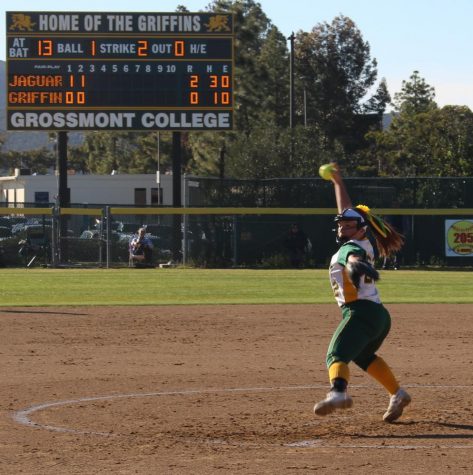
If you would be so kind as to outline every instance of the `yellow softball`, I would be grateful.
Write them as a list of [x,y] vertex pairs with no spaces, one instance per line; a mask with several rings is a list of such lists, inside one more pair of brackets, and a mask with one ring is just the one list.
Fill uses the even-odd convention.
[[333,171],[334,171],[334,168],[332,164],[323,164],[325,165],[321,165],[319,169],[319,175],[325,180],[331,180]]

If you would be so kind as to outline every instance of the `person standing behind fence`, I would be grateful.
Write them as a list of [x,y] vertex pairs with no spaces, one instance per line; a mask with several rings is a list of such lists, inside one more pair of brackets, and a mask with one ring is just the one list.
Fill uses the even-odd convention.
[[380,218],[374,215],[367,206],[361,205],[353,207],[338,167],[333,163],[334,169],[331,178],[334,188],[338,211],[335,221],[337,225],[337,242],[341,246],[332,258],[330,265],[330,279],[335,298],[342,311],[342,319],[335,332],[329,345],[326,360],[331,388],[325,399],[314,405],[314,414],[324,416],[338,409],[352,408],[353,402],[347,391],[350,375],[348,364],[352,361],[382,385],[390,395],[389,406],[382,419],[387,422],[393,422],[402,415],[404,407],[410,403],[411,399],[408,393],[402,389],[387,363],[376,353],[389,333],[391,322],[390,314],[382,304],[375,283],[380,277],[374,266],[374,248],[367,236],[369,229],[381,256],[392,254],[403,246],[403,237]]
[[133,260],[147,265],[151,265],[152,261],[153,247],[152,241],[146,235],[146,228],[142,226],[138,231],[136,236],[131,240],[130,245],[130,255]]
[[287,249],[291,266],[297,268],[303,266],[308,241],[307,237],[303,230],[299,228],[298,224],[292,224],[284,240],[284,247]]

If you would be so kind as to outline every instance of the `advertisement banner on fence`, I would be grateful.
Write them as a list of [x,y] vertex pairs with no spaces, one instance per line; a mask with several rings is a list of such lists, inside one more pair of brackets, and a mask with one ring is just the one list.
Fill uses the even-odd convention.
[[445,220],[445,255],[448,257],[473,257],[473,220],[462,219],[464,220]]

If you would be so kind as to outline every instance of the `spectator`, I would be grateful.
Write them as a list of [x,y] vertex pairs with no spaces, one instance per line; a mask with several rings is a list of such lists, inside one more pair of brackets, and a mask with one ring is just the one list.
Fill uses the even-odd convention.
[[305,254],[308,242],[307,237],[303,231],[297,224],[292,224],[284,241],[284,247],[287,249],[291,266],[297,268],[301,267],[304,262]]
[[136,236],[131,240],[130,245],[130,259],[137,262],[141,264],[150,265],[152,264],[153,245],[150,239],[146,235],[146,228],[142,226],[138,231]]

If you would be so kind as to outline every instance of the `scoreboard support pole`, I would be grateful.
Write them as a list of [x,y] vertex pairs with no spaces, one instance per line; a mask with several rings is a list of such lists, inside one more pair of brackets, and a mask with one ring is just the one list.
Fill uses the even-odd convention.
[[[59,131],[57,134],[57,161],[58,183],[58,204],[59,208],[68,208],[70,205],[70,199],[68,187],[67,165],[68,157],[67,149],[68,135],[66,131]],[[58,247],[60,264],[68,261],[67,230],[67,215],[60,215],[59,220],[59,234]]]
[[[172,134],[172,181],[173,191],[172,193],[173,199],[172,203],[174,207],[182,207],[181,180],[181,169],[182,157],[181,136],[181,132],[175,131]],[[180,252],[182,247],[181,242],[182,242],[181,215],[173,215],[172,248],[172,255],[173,261],[177,262],[180,261]]]

